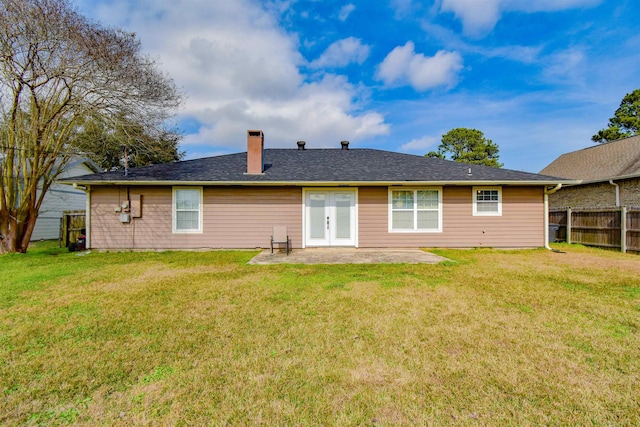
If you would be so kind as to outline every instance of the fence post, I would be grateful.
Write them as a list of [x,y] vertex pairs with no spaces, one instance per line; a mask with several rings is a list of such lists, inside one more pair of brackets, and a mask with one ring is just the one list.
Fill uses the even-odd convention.
[[61,232],[62,238],[62,245],[63,247],[67,247],[69,238],[68,234],[69,222],[69,217],[63,211],[62,222],[62,228]]
[[572,211],[570,207],[567,209],[566,218],[566,243],[571,244],[571,223],[571,219]]
[[627,210],[626,206],[622,206],[620,210],[620,214],[621,216],[620,220],[621,232],[621,252],[626,254],[627,248]]

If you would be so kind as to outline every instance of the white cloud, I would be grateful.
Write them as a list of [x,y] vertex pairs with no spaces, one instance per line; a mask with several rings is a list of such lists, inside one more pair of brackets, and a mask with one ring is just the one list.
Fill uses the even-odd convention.
[[536,63],[542,50],[542,46],[509,45],[496,47],[491,47],[481,44],[471,44],[464,40],[455,32],[451,29],[425,20],[421,23],[421,27],[425,30],[429,37],[438,41],[446,48],[450,50],[455,50],[464,53],[469,53],[478,54],[488,58],[502,58],[527,64]]
[[395,19],[402,20],[411,15],[421,8],[420,2],[415,2],[412,0],[391,0],[390,3],[391,8],[393,8],[395,12]]
[[362,44],[361,40],[353,37],[343,39],[339,40],[330,45],[321,56],[309,65],[314,68],[333,67],[343,67],[353,63],[361,64],[366,60],[369,55],[370,49],[368,45]]
[[350,3],[345,5],[341,8],[341,9],[338,16],[338,19],[343,22],[347,20],[350,15],[356,8],[356,6]]
[[440,7],[440,12],[453,12],[456,17],[462,22],[464,35],[475,37],[480,37],[485,35],[493,29],[501,17],[503,12],[523,12],[527,13],[540,12],[551,12],[582,7],[591,7],[598,4],[603,0],[441,0]]
[[[297,139],[314,140],[318,145],[338,144],[341,139],[357,139],[386,134],[390,130],[382,115],[374,111],[360,111],[357,104],[361,93],[344,79],[316,71],[313,78],[322,80],[312,84],[299,68],[306,62],[300,53],[297,36],[286,32],[278,23],[276,10],[287,2],[263,4],[251,0],[207,1],[143,0],[103,0],[90,2],[79,0],[79,5],[87,14],[103,23],[135,31],[142,42],[145,51],[158,58],[161,67],[188,96],[181,115],[198,121],[202,126],[198,132],[186,136],[183,143],[189,151],[218,152],[220,146],[228,150],[244,150],[246,145],[246,129],[264,129],[267,146],[274,147],[294,144]],[[336,66],[351,62],[361,63],[367,57],[369,48],[356,39],[344,39],[331,46],[319,61]]]
[[576,84],[582,82],[582,77],[584,73],[585,54],[581,50],[575,49],[570,49],[558,52],[545,59],[544,64],[547,67],[542,71],[546,77],[552,80],[561,81]]
[[475,36],[483,35],[493,29],[500,17],[500,12],[499,8],[500,0],[487,0],[483,1],[473,0],[442,0],[441,9],[442,12],[453,12],[458,19],[462,21],[464,35]]
[[379,67],[376,76],[388,86],[408,84],[417,90],[422,91],[442,85],[454,86],[457,81],[458,72],[462,69],[463,60],[460,54],[456,52],[438,51],[434,57],[427,57],[420,53],[415,53],[413,42],[408,42],[403,46],[398,46],[387,55]]
[[414,45],[412,42],[408,42],[403,46],[399,46],[395,48],[388,54],[380,65],[377,72],[377,77],[387,85],[391,85],[396,83],[407,76],[409,64],[415,55],[414,49]]
[[409,141],[401,146],[401,151],[406,152],[420,152],[425,155],[428,151],[433,151],[434,147],[435,149],[439,143],[439,139],[435,137],[431,136],[423,136],[423,137]]
[[534,12],[550,12],[575,8],[593,7],[601,3],[603,0],[499,0],[504,10],[511,11]]
[[185,145],[207,144],[213,141],[234,141],[228,145],[244,148],[246,142],[244,138],[246,129],[253,128],[264,130],[267,147],[295,147],[295,141],[302,139],[308,141],[310,148],[329,147],[339,147],[339,141],[347,139],[352,141],[389,133],[389,127],[380,113],[372,112],[353,113],[352,101],[355,88],[346,81],[343,77],[328,75],[322,81],[301,85],[295,97],[277,102],[270,100],[239,101],[227,103],[215,110],[203,110],[198,118],[207,123],[207,117],[216,117],[216,121],[210,125],[201,128],[199,133],[185,138]]

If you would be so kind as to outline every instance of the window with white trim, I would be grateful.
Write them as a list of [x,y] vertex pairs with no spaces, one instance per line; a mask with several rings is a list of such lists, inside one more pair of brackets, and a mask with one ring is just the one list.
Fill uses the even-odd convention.
[[473,216],[501,216],[502,212],[502,192],[500,187],[473,187]]
[[394,189],[389,191],[389,213],[390,217],[389,222],[389,230],[396,232],[436,232],[441,231],[442,216],[441,213],[441,189]]
[[202,232],[202,187],[173,187],[173,233],[198,233]]

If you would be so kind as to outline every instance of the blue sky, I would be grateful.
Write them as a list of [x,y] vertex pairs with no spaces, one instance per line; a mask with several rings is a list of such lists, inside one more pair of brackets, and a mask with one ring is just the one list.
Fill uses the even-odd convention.
[[640,33],[636,30],[640,15],[640,0],[351,0],[195,1],[181,0],[75,0],[80,12],[109,26],[118,26],[138,34],[145,52],[157,59],[161,69],[171,76],[187,97],[175,120],[185,135],[182,145],[188,159],[246,150],[246,129],[263,129],[267,148],[295,147],[296,140],[306,140],[308,148],[340,147],[340,140],[351,140],[351,147],[384,149],[421,155],[437,148],[442,134],[456,127],[477,128],[500,147],[500,160],[510,169],[538,172],[560,154],[593,145],[589,137],[605,126],[625,94],[640,87]]

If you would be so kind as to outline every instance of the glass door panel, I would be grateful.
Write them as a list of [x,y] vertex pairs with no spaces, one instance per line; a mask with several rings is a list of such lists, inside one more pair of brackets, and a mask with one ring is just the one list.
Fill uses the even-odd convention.
[[355,246],[356,220],[355,209],[356,191],[310,190],[306,194],[305,220],[306,224],[306,246]]
[[308,207],[309,237],[312,239],[325,239],[326,221],[325,222],[326,194],[319,194],[311,193],[309,196]]
[[335,239],[352,239],[352,217],[353,197],[353,193],[336,193],[334,196],[335,222]]

